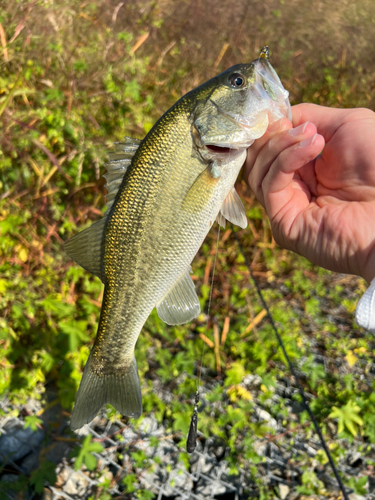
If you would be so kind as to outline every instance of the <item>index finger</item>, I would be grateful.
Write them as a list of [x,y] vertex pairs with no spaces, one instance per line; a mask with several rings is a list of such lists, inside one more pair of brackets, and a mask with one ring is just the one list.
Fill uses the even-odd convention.
[[307,103],[306,103],[296,105],[291,108],[293,120],[293,127],[296,127],[301,124],[309,121],[315,124],[318,130],[318,133],[324,136],[326,142],[328,142],[342,122],[344,116],[348,114],[349,109],[341,109],[333,108]]

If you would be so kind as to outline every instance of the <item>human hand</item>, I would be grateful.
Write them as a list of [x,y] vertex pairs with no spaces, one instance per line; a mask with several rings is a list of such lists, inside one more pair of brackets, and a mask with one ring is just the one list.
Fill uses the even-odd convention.
[[257,198],[265,208],[270,219],[273,235],[279,245],[302,255],[322,267],[335,271],[358,275],[370,282],[375,276],[375,113],[367,109],[339,109],[323,107],[311,104],[300,104],[292,108],[293,124],[285,118],[271,125],[264,136],[256,141],[249,149],[245,167],[245,177]]

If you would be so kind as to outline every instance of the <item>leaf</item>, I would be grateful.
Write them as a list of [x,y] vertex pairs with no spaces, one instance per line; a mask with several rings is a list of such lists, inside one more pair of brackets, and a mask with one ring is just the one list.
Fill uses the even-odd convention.
[[103,445],[98,442],[93,442],[92,443],[91,442],[87,448],[89,450],[87,451],[99,453],[103,451],[104,448]]
[[233,362],[231,366],[227,371],[227,374],[224,385],[226,386],[230,386],[239,384],[242,380],[246,373],[245,369],[242,363],[243,362]]
[[131,493],[135,491],[136,490],[136,486],[135,485],[137,482],[137,478],[136,474],[128,474],[122,479],[122,483],[124,484],[127,493]]
[[362,426],[363,424],[363,420],[358,414],[361,410],[359,406],[352,402],[350,399],[347,404],[341,407],[342,408],[333,407],[333,411],[329,414],[329,418],[338,418],[338,432],[339,434],[344,431],[345,427],[348,429],[351,434],[355,437],[357,434],[357,425]]
[[191,415],[190,415],[185,412],[179,412],[175,417],[173,424],[173,430],[179,430],[185,435],[188,433],[190,425],[191,419]]
[[81,448],[77,447],[70,453],[70,457],[77,456],[76,460],[74,464],[74,468],[76,471],[79,470],[83,463],[83,461],[89,470],[94,470],[96,466],[97,462],[96,458],[90,452],[95,452],[100,453],[104,448],[100,443],[96,442],[91,442],[92,438],[92,435],[87,435],[84,440]]
[[234,402],[241,398],[250,401],[253,399],[251,393],[244,387],[238,384],[239,385],[232,386],[228,388],[227,392],[231,401]]
[[143,489],[139,489],[141,490],[138,490],[136,495],[139,500],[151,500],[156,495],[149,490]]
[[56,465],[52,462],[46,460],[38,469],[32,472],[30,479],[30,484],[34,486],[35,491],[39,494],[43,492],[44,487],[44,483],[47,482],[52,485],[56,482],[57,478],[56,476],[55,469]]
[[89,453],[86,453],[84,457],[84,462],[87,467],[90,471],[93,471],[95,469],[97,462],[96,457]]
[[38,427],[43,423],[43,420],[39,418],[35,415],[30,415],[32,416],[26,416],[25,418],[24,429],[29,428],[34,431],[37,431]]

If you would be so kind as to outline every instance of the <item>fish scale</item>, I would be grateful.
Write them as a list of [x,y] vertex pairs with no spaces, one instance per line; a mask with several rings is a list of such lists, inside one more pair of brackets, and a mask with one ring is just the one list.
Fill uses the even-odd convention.
[[169,324],[183,324],[199,315],[200,308],[194,285],[190,277],[191,263],[216,218],[222,225],[228,220],[244,228],[247,222],[242,203],[234,189],[235,182],[246,157],[246,149],[257,138],[264,134],[269,122],[290,114],[288,95],[267,59],[262,57],[250,64],[235,66],[185,95],[160,118],[142,142],[132,141],[117,146],[119,152],[111,154],[112,161],[107,165],[108,209],[103,219],[65,243],[66,252],[78,263],[101,278],[105,285],[97,336],[84,370],[71,419],[71,428],[76,429],[90,421],[104,404],[109,402],[124,415],[138,417],[142,411],[141,392],[134,352],[135,345],[144,324],[154,307],[162,320]]

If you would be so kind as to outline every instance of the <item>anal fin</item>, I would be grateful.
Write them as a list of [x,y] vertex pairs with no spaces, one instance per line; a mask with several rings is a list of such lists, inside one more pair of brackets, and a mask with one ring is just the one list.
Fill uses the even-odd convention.
[[200,311],[200,304],[196,293],[194,284],[189,274],[189,269],[183,275],[168,292],[162,300],[157,306],[157,311],[160,318],[166,323],[170,325],[175,325],[187,323],[199,315]]

